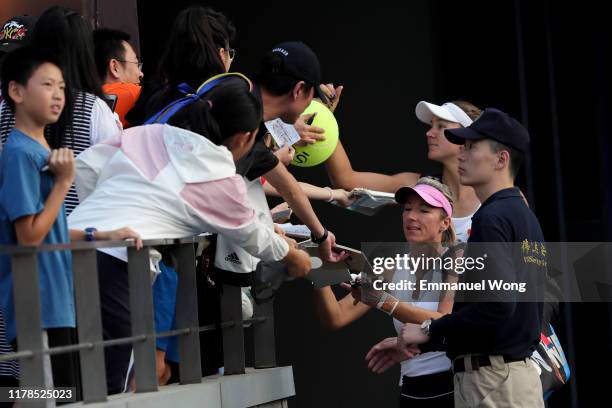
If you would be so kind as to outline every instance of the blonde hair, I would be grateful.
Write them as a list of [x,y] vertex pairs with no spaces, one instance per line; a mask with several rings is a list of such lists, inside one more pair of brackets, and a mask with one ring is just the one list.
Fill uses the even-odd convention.
[[[437,189],[439,191],[447,198],[453,208],[453,195],[451,191],[448,186],[443,183],[439,180],[433,177],[422,177],[418,179],[417,184],[421,184],[430,186]],[[451,222],[448,227],[442,234],[442,244],[445,246],[450,247],[454,245],[456,241],[456,235],[452,221]],[[448,215],[442,208],[442,214],[441,219],[445,219]]]
[[470,119],[475,120],[482,114],[482,110],[473,104],[464,100],[456,100],[451,102],[456,105],[464,111],[470,118]]

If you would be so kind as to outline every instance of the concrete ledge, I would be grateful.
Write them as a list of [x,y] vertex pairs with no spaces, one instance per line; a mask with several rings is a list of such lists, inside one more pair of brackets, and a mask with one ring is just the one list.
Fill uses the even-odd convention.
[[67,407],[108,408],[123,408],[200,407],[205,403],[206,408],[246,408],[283,400],[295,395],[292,366],[257,370],[248,367],[245,374],[239,375],[205,377],[200,384],[176,385],[161,387],[158,392],[144,393],[129,393],[111,396],[107,402],[89,404],[79,403],[67,405]]
[[264,369],[260,370],[248,369],[244,375],[223,376],[219,378],[221,387],[222,408],[241,408],[264,404],[269,402],[282,400],[295,395],[295,390],[293,376],[292,367],[278,367],[280,368]]

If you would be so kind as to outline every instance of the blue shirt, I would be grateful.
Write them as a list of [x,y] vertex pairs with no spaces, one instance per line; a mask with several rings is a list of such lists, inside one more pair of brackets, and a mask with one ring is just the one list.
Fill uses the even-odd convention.
[[[54,176],[48,171],[41,171],[46,164],[49,151],[40,144],[17,129],[13,129],[0,156],[0,244],[17,245],[14,222],[21,217],[38,214],[44,209],[44,204],[54,185]],[[42,328],[75,327],[75,312],[73,296],[73,282],[71,264],[71,255],[69,251],[39,252],[38,257]],[[7,336],[10,341],[16,337],[13,289],[10,256],[0,255],[0,305],[4,310],[7,327]],[[53,225],[43,241],[44,244],[70,243],[64,207],[63,204]]]

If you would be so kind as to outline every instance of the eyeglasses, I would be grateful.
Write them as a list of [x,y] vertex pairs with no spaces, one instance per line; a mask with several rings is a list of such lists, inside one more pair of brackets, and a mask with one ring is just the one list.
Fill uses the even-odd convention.
[[136,61],[118,60],[117,61],[126,63],[130,63],[137,64],[140,71],[142,71],[143,65],[143,63]]
[[228,54],[231,61],[235,58],[236,54],[236,50],[232,48],[227,48]]

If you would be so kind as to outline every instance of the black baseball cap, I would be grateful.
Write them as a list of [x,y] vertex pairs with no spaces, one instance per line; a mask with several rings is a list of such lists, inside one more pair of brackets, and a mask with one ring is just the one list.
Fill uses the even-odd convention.
[[26,15],[16,16],[10,19],[3,24],[0,30],[0,52],[7,53],[22,46],[29,44],[31,36],[36,20],[33,16]]
[[530,138],[527,129],[519,122],[506,113],[494,108],[487,108],[472,124],[465,128],[445,129],[444,134],[451,143],[462,145],[467,140],[491,139],[524,153],[529,149],[529,144]]
[[283,72],[278,73],[284,73],[296,78],[316,87],[320,86],[321,76],[320,63],[315,53],[305,44],[301,42],[284,42],[275,46],[270,52],[280,56],[283,60]]
[[275,73],[288,75],[296,79],[301,80],[314,87],[316,95],[325,103],[327,103],[327,97],[322,91],[320,86],[321,82],[321,73],[320,64],[318,58],[311,48],[301,42],[283,42],[275,46],[269,53],[281,56],[283,63],[280,71],[276,71]]

